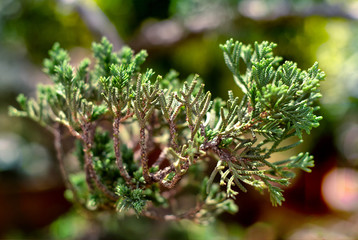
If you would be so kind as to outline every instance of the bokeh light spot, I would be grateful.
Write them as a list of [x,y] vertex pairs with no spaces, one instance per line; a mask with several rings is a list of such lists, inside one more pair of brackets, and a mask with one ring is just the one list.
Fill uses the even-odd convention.
[[323,180],[322,185],[322,194],[323,198],[329,207],[334,210],[347,211],[351,211],[358,210],[358,172],[352,169],[344,168],[335,168],[327,173]]

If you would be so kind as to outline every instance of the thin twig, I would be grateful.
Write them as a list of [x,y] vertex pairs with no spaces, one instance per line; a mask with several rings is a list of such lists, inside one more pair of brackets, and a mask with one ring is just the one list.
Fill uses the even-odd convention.
[[173,119],[169,119],[169,123],[170,137],[170,146],[176,151],[178,151],[178,146],[176,138],[177,135],[175,123],[174,123]]
[[116,159],[116,163],[121,175],[124,179],[125,180],[127,185],[129,186],[133,186],[132,179],[129,174],[125,168],[123,164],[123,160],[120,148],[119,137],[119,127],[121,120],[120,116],[117,114],[116,118],[114,119],[113,128],[113,137],[114,147]]
[[198,214],[202,209],[204,204],[202,203],[197,203],[196,207],[192,208],[181,214],[177,214],[171,213],[170,214],[166,213],[162,213],[151,211],[143,211],[142,214],[147,217],[150,218],[157,220],[168,221],[179,221],[185,219],[194,220],[192,221],[198,220]]
[[56,128],[52,130],[52,131],[54,135],[54,143],[56,152],[56,156],[59,163],[60,171],[66,187],[68,189],[72,192],[73,196],[74,202],[77,203],[82,206],[80,198],[79,198],[76,190],[69,178],[69,176],[65,168],[62,147],[62,137],[60,128],[60,124],[57,124]]
[[148,164],[147,149],[147,145],[145,132],[145,128],[141,126],[140,131],[140,141],[141,159],[141,163],[143,174],[143,176],[146,182],[146,184],[150,184],[152,181],[152,180],[149,174]]
[[86,175],[86,180],[88,185],[91,190],[95,190],[93,188],[92,180],[93,180],[97,188],[104,194],[109,198],[113,200],[117,200],[118,196],[114,193],[109,190],[100,180],[94,169],[93,162],[93,156],[91,150],[91,149],[93,142],[94,136],[90,133],[93,133],[92,124],[89,122],[87,122],[81,125],[82,129],[83,132],[82,137],[84,144],[85,169]]

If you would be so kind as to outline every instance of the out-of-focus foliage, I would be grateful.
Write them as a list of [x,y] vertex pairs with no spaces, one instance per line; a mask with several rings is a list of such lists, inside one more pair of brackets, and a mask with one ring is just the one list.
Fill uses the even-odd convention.
[[51,225],[49,233],[52,239],[58,240],[61,239],[79,239],[83,236],[83,232],[92,232],[92,237],[95,236],[101,239],[121,239],[125,240],[140,239],[159,239],[184,240],[214,240],[237,239],[242,239],[246,233],[243,228],[234,224],[225,224],[221,222],[217,222],[207,225],[198,225],[188,221],[183,221],[178,223],[168,222],[163,222],[158,224],[154,221],[147,219],[141,219],[140,221],[134,217],[128,217],[125,219],[104,213],[100,215],[101,222],[93,222],[85,221],[74,212],[70,212],[62,216]]
[[354,99],[358,98],[358,86],[357,82],[358,76],[357,68],[358,56],[358,47],[357,43],[358,39],[358,22],[349,22],[339,19],[328,21],[325,28],[329,37],[327,41],[319,47],[317,54],[318,59],[322,62],[323,67],[328,70],[329,82],[325,85],[323,85],[323,89],[327,94],[322,100],[324,105],[330,110],[326,112],[337,120],[342,118],[349,108],[354,106]]
[[59,5],[57,1],[53,0],[5,0],[0,2],[0,30],[1,42],[14,47],[18,45],[25,47],[29,57],[33,60],[38,63],[45,57],[48,50],[52,46],[55,41],[61,40],[63,45],[69,47],[79,45],[89,47],[92,40],[92,37],[78,14],[71,11],[59,11]]
[[357,37],[358,29],[358,22],[348,22],[341,19],[334,19],[326,23],[326,30],[330,38],[318,49],[317,56],[322,63],[323,67],[327,70],[328,79],[327,84],[322,85],[322,89],[326,94],[322,101],[323,110],[328,117],[330,122],[334,128],[333,132],[337,146],[349,166],[358,167],[358,110],[358,75],[357,71],[358,53]]
[[165,19],[169,17],[168,10],[169,0],[135,0],[131,1],[123,0],[113,0],[109,1],[103,0],[94,0],[110,20],[114,23],[117,28],[119,35],[125,40],[130,40],[133,36],[138,30],[144,22],[153,19]]

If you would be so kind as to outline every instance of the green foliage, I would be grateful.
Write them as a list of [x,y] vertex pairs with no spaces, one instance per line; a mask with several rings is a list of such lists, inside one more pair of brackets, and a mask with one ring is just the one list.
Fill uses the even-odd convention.
[[117,211],[122,211],[125,209],[133,209],[136,213],[138,215],[142,212],[146,204],[145,194],[144,194],[142,189],[135,189],[133,190],[128,187],[125,185],[118,185],[117,187],[116,194],[120,197],[117,203]]
[[[53,86],[39,86],[37,99],[28,99],[22,94],[17,99],[21,110],[10,107],[10,114],[17,116],[27,116],[49,128],[56,135],[56,146],[61,146],[61,137],[66,130],[78,140],[75,153],[80,163],[82,180],[73,180],[73,174],[63,173],[73,199],[89,210],[116,209],[120,211],[131,208],[137,214],[166,219],[209,219],[224,211],[235,213],[238,209],[233,200],[240,190],[246,192],[249,185],[260,191],[267,189],[273,205],[281,205],[284,199],[280,185],[287,186],[294,175],[293,169],[301,169],[308,172],[313,165],[313,158],[307,153],[280,161],[270,158],[273,153],[285,151],[295,147],[302,142],[304,132],[309,134],[322,117],[315,114],[318,107],[314,106],[320,96],[318,83],[324,79],[324,73],[318,69],[317,62],[307,71],[299,69],[296,64],[288,61],[280,64],[281,58],[274,56],[273,49],[277,45],[267,42],[255,43],[253,48],[231,40],[220,46],[224,53],[224,59],[237,84],[245,95],[240,99],[229,90],[227,101],[217,98],[212,100],[210,92],[206,92],[201,79],[197,75],[189,76],[185,82],[178,81],[178,73],[172,71],[163,77],[156,76],[152,68],[142,72],[141,67],[147,55],[144,50],[136,54],[126,46],[118,53],[112,51],[112,45],[104,38],[101,43],[93,44],[95,63],[93,70],[89,69],[90,62],[85,58],[75,70],[69,63],[69,55],[56,43],[49,53],[50,57],[44,61],[45,71],[53,81]],[[190,194],[198,194],[197,207],[184,214],[167,203],[174,201],[176,194],[184,194],[186,189],[191,189]],[[205,169],[210,161],[216,161],[216,165],[209,178],[205,178]],[[282,146],[285,139],[296,139],[296,143]],[[169,215],[162,216],[161,213],[170,211]]]

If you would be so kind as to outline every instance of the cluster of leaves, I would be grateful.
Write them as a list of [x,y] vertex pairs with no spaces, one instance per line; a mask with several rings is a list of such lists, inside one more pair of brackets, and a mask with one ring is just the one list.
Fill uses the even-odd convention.
[[[136,54],[127,46],[117,53],[112,51],[112,45],[104,38],[100,44],[93,44],[95,63],[93,70],[89,70],[90,62],[87,58],[79,64],[76,70],[71,66],[68,54],[56,43],[50,53],[50,58],[44,61],[45,71],[53,81],[53,85],[39,86],[37,99],[27,99],[23,94],[17,98],[21,109],[9,108],[12,115],[29,117],[47,127],[54,133],[60,164],[64,165],[61,143],[63,134],[67,131],[78,140],[76,155],[81,164],[80,174],[71,174],[62,166],[63,175],[74,201],[87,209],[133,209],[136,214],[158,217],[164,212],[164,219],[196,218],[208,218],[223,211],[236,212],[237,207],[232,199],[238,194],[238,189],[245,191],[248,184],[259,190],[268,189],[273,205],[280,205],[284,199],[279,185],[288,185],[290,178],[294,177],[292,170],[298,168],[308,172],[313,165],[313,157],[306,153],[281,161],[272,161],[271,154],[293,148],[302,142],[302,134],[319,125],[320,116],[315,115],[315,101],[320,97],[319,82],[324,79],[324,73],[319,70],[317,63],[306,71],[299,70],[296,64],[288,61],[280,66],[280,58],[273,55],[275,44],[266,42],[256,43],[253,48],[229,39],[222,47],[226,64],[233,74],[236,84],[242,89],[244,96],[241,100],[229,91],[228,100],[212,99],[210,92],[206,92],[202,81],[197,75],[191,76],[184,82],[179,81],[177,72],[171,71],[165,76],[156,76],[152,68],[142,72],[140,67],[148,56],[144,50]],[[197,206],[184,214],[175,215],[176,210],[167,203],[186,189],[190,189],[189,195],[197,193]],[[216,166],[205,182],[205,168],[210,161],[216,161]],[[281,147],[285,140],[296,136],[299,142]],[[179,188],[184,177],[191,179]]]

